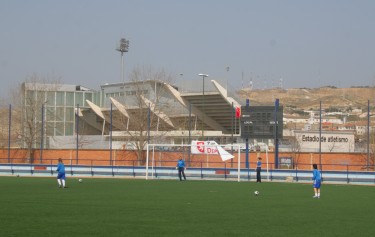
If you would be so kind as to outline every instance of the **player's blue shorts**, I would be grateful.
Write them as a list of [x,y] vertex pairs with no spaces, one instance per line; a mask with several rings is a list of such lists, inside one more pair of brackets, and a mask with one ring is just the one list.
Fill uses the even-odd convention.
[[58,173],[57,178],[58,179],[64,179],[65,181],[65,173]]
[[321,186],[321,180],[314,180],[313,187],[316,188],[320,188]]

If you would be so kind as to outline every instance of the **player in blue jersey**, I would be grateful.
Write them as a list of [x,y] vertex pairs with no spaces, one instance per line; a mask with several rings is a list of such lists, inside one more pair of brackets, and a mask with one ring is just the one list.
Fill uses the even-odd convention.
[[178,172],[180,181],[182,181],[182,174],[184,178],[185,181],[186,179],[186,177],[184,171],[186,169],[184,160],[181,158],[180,158],[177,163],[176,169],[178,169]]
[[66,188],[65,183],[65,178],[66,180],[65,173],[65,167],[63,162],[61,158],[59,158],[58,161],[57,169],[56,171],[58,172],[57,179],[59,186],[59,188]]
[[313,164],[313,186],[315,194],[313,197],[314,198],[320,198],[320,194],[321,180],[321,174],[319,170],[318,169],[317,164]]

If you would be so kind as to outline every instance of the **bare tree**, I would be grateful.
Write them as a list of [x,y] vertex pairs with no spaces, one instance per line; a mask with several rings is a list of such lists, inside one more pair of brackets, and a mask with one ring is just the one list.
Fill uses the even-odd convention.
[[331,152],[337,147],[337,145],[335,141],[334,141],[330,142],[327,146],[327,147],[330,153]]
[[[366,130],[366,133],[364,134],[363,139],[361,143],[362,147],[361,146],[363,152],[362,153],[362,157],[363,163],[367,164],[363,167],[363,168],[367,170],[375,170],[375,135],[374,133],[370,133],[370,136],[366,135],[368,134]],[[368,141],[367,137],[369,137],[370,141]],[[367,148],[369,149],[367,152]],[[367,145],[368,143],[368,147]]]
[[298,168],[299,160],[300,156],[301,146],[297,138],[296,137],[292,137],[290,140],[290,147],[291,149],[290,154],[293,159],[293,161],[297,168]]
[[[0,119],[1,123],[0,127],[0,146],[1,148],[5,148],[9,146],[12,148],[18,147],[17,148],[21,147],[21,143],[19,138],[21,138],[21,124],[19,123],[21,115],[19,109],[13,109],[15,108],[8,105],[6,106],[1,106],[0,113]],[[10,137],[9,134],[9,130],[10,132]]]
[[43,116],[52,116],[48,114],[48,110],[41,110],[48,103],[49,93],[51,91],[55,91],[59,85],[57,80],[55,81],[50,80],[46,77],[43,77],[37,74],[33,74],[26,78],[25,82],[18,86],[12,93],[12,99],[14,107],[15,116],[12,116],[13,132],[22,138],[23,145],[27,150],[27,158],[29,162],[33,162],[35,149],[40,147],[41,141],[41,137],[45,132],[44,127],[42,127],[43,121],[42,114],[44,114]]
[[125,132],[129,138],[129,142],[133,143],[135,149],[136,147],[138,162],[143,164],[145,160],[144,151],[146,145],[149,140],[149,131],[153,133],[150,137],[151,142],[159,141],[164,139],[165,135],[174,125],[167,113],[169,107],[171,106],[168,100],[168,94],[166,85],[172,82],[172,76],[163,70],[156,71],[151,68],[143,67],[137,67],[130,73],[131,89],[125,92],[129,94],[126,98],[126,103],[129,108],[135,108],[130,110],[129,118],[122,116],[123,123],[125,124],[129,122]]
[[3,148],[7,146],[8,136],[8,132],[9,116],[9,110],[4,100],[2,99],[1,98],[0,105],[0,144],[0,148]]

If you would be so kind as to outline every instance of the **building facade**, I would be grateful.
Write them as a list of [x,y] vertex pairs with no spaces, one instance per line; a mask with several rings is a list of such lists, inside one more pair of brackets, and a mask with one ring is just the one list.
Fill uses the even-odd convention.
[[[92,141],[101,141],[104,147],[108,147],[109,140],[118,141],[121,148],[121,142],[127,144],[146,134],[152,134],[150,142],[175,143],[188,142],[192,139],[205,138],[225,142],[220,139],[232,139],[239,134],[239,119],[235,119],[234,108],[241,105],[234,99],[226,95],[230,94],[216,81],[211,80],[214,91],[197,92],[191,93],[187,92],[181,93],[178,87],[161,81],[150,80],[146,81],[108,84],[102,85],[98,91],[85,88],[81,86],[70,85],[34,84],[24,83],[24,133],[26,134],[32,130],[40,136],[35,138],[35,147],[40,147],[39,137],[47,148],[52,146],[61,147],[70,146],[75,142],[67,142],[67,139],[74,140],[76,135],[83,136]],[[89,142],[82,142],[81,147],[89,146]],[[30,120],[34,120],[32,129],[28,125]],[[101,136],[100,140],[92,136]]]

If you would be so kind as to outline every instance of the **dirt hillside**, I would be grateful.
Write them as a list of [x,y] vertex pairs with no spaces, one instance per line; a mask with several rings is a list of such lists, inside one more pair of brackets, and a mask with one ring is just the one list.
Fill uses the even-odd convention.
[[318,109],[320,101],[322,102],[322,108],[346,108],[350,107],[354,109],[357,108],[367,108],[368,99],[370,102],[370,106],[374,108],[375,92],[375,88],[341,88],[324,87],[311,89],[306,88],[298,89],[281,89],[279,88],[263,90],[250,90],[245,88],[238,93],[241,99],[250,98],[250,105],[273,105],[276,98],[280,99],[280,104],[286,107],[294,107],[302,109]]

